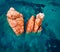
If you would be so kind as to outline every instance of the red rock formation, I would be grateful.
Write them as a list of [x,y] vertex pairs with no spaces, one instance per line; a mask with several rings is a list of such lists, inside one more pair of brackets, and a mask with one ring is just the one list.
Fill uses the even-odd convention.
[[[23,15],[15,10],[12,6],[7,13],[7,19],[10,26],[17,35],[20,34],[22,34],[24,31],[24,22]],[[26,25],[26,31],[27,33],[32,32],[40,32],[42,29],[41,24],[42,26],[42,21],[44,17],[44,14],[42,13],[40,13],[36,15],[36,20],[33,15],[32,17],[31,15],[31,17],[28,21]]]
[[24,22],[23,15],[15,10],[15,9],[11,7],[7,13],[7,19],[10,26],[17,35],[23,33],[24,31]]
[[[37,32],[42,23],[43,17],[44,19],[44,14],[42,13],[40,13],[36,15],[35,23],[34,28],[34,30],[32,31]],[[41,29],[40,28],[40,30],[41,30]]]
[[28,21],[26,27],[26,32],[28,33],[33,31],[34,25],[34,21],[35,19],[33,15]]

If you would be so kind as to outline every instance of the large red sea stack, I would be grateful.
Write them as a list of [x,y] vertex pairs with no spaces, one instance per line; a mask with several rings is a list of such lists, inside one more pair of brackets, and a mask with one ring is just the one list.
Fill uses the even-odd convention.
[[10,26],[17,35],[23,33],[24,31],[24,22],[23,15],[15,10],[12,6],[7,13],[7,19]]

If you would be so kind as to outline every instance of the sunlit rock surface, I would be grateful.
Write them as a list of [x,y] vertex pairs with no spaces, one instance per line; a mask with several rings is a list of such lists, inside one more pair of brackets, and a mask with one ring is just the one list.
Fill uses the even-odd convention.
[[15,10],[15,9],[11,7],[7,13],[7,19],[9,24],[13,30],[16,34],[20,34],[24,32],[24,22],[23,15],[16,11]]
[[27,21],[26,30],[27,33],[32,32],[33,32],[33,31],[35,20],[34,16],[30,16],[32,17]]

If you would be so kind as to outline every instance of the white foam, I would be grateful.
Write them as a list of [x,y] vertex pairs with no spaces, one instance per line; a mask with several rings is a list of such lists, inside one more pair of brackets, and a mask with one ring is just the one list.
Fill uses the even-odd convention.
[[39,18],[44,18],[44,13],[39,13],[38,15],[42,16]]

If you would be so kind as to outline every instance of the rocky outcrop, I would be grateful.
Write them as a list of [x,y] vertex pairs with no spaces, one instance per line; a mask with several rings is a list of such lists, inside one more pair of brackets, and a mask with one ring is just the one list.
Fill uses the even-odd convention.
[[[22,34],[24,31],[24,22],[23,15],[15,10],[12,6],[7,13],[7,19],[10,26],[17,35],[20,34]],[[44,17],[44,14],[42,13],[40,13],[36,15],[36,18],[32,15],[30,19],[27,21],[26,28],[26,33],[35,32],[40,32],[42,29],[41,24],[42,26],[42,21]]]
[[15,9],[11,7],[7,13],[7,19],[10,26],[16,34],[20,34],[24,32],[24,22],[23,15],[15,10]]

